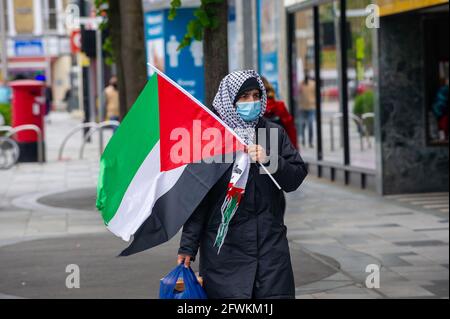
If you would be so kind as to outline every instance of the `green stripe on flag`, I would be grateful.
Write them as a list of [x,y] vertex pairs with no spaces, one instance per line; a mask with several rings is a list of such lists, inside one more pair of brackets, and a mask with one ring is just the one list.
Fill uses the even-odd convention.
[[126,192],[128,187],[139,168],[160,138],[159,110],[158,87],[158,77],[156,72],[148,81],[144,89],[114,135],[111,139],[102,156],[100,164],[100,169],[97,190],[97,199],[96,206],[101,213],[106,224],[108,224],[114,216],[120,205],[123,197]]

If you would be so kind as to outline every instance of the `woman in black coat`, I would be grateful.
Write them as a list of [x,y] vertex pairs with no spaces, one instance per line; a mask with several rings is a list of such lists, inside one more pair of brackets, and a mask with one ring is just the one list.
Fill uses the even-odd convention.
[[[224,239],[219,240],[219,230],[224,223],[223,213],[230,186],[237,171],[236,166],[232,166],[209,192],[185,224],[183,230],[178,253],[178,262],[189,266],[191,261],[195,261],[198,250],[200,250],[200,274],[203,278],[205,289],[209,299],[235,299],[262,298],[291,299],[295,298],[295,287],[284,218],[284,192],[296,191],[307,175],[305,164],[282,127],[263,119],[267,99],[264,86],[258,74],[252,70],[231,73],[222,82],[214,103],[215,110],[224,122],[237,132],[250,145],[247,157],[251,158],[242,197],[226,227]],[[278,188],[268,175],[261,171],[260,164],[272,167],[274,160],[278,161],[278,169],[272,175],[282,189]],[[266,150],[261,146],[254,132],[262,128],[266,128]],[[270,129],[277,130],[278,149],[271,148]]]

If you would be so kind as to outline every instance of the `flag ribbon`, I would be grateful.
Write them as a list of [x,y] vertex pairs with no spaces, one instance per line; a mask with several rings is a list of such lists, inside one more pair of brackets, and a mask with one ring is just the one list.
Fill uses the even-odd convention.
[[237,155],[237,159],[234,165],[231,180],[228,186],[226,196],[221,208],[222,217],[222,221],[219,227],[214,245],[214,247],[218,248],[218,253],[219,255],[228,231],[230,222],[236,213],[243,197],[245,193],[245,189],[248,179],[250,166],[249,155],[243,152],[239,152]]

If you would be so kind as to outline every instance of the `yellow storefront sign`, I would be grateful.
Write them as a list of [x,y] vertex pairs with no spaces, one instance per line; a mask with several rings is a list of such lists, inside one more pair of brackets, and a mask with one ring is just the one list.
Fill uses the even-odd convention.
[[409,11],[441,4],[448,4],[450,0],[377,0],[376,2],[380,8],[380,15],[385,16]]

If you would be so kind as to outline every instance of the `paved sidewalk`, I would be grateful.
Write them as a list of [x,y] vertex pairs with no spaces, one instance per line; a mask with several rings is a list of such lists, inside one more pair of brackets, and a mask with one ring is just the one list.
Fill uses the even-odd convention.
[[[339,273],[329,278],[297,289],[298,298],[403,298],[407,297],[418,298],[449,298],[449,240],[448,213],[437,210],[422,209],[393,199],[384,198],[374,194],[348,188],[343,188],[330,183],[309,178],[302,191],[289,195],[286,222],[289,227],[288,237],[294,245],[302,246],[308,250],[334,258],[340,265]],[[365,284],[367,276],[366,267],[372,264],[380,266],[380,289],[367,289]]]
[[[98,145],[95,139],[87,146],[84,160],[78,159],[79,135],[67,149],[62,162],[57,161],[58,147],[66,133],[80,121],[67,115],[57,113],[52,115],[47,131],[48,162],[44,164],[21,164],[8,171],[0,171],[0,298],[84,298],[156,298],[159,278],[170,270],[174,262],[179,236],[166,244],[131,258],[118,258],[114,257],[127,245],[107,231],[94,207],[95,192],[98,170]],[[449,298],[449,243],[448,210],[442,207],[448,200],[448,194],[428,194],[419,200],[401,200],[405,197],[383,198],[375,194],[343,187],[309,177],[299,191],[288,195],[286,219],[297,288],[297,298]],[[79,264],[81,273],[81,289],[67,289],[65,285],[67,264]],[[378,265],[380,269],[380,289],[367,289],[366,282],[368,265]],[[437,198],[440,203],[428,204]],[[426,202],[425,206],[416,202]]]

